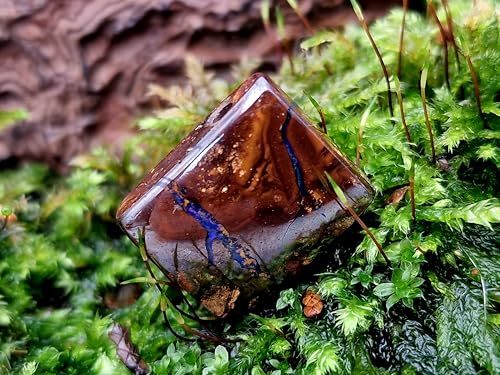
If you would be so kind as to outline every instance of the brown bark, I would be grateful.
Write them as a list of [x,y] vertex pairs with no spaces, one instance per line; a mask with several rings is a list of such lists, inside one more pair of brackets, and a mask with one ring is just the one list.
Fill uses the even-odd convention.
[[[22,108],[30,112],[29,120],[10,127],[0,134],[0,161],[11,158],[43,160],[54,166],[63,166],[72,156],[96,143],[110,143],[117,145],[131,133],[130,123],[149,105],[144,94],[149,83],[167,84],[181,80],[184,55],[188,52],[201,60],[206,67],[223,68],[245,57],[259,57],[275,66],[280,58],[275,37],[265,33],[260,18],[260,1],[250,0],[0,0],[0,110]],[[314,27],[334,27],[354,19],[348,3],[341,0],[306,0],[300,2],[302,10]],[[282,8],[286,10],[288,32],[292,39],[302,36],[307,32],[298,19],[282,0]]]

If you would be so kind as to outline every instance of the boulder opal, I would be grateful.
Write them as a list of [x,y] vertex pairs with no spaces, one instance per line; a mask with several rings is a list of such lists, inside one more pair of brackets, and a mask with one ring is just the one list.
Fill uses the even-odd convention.
[[199,299],[202,305],[217,317],[223,317],[237,307],[246,307],[270,287],[278,284],[288,276],[293,276],[301,266],[311,262],[322,242],[337,236],[350,225],[353,221],[329,184],[327,174],[332,177],[344,192],[351,206],[359,212],[366,208],[373,198],[373,190],[349,160],[337,149],[326,135],[319,131],[277,86],[264,74],[254,74],[228,97],[169,154],[163,159],[123,201],[117,213],[117,218],[128,235],[137,243],[139,231],[143,230],[148,257],[176,284]]

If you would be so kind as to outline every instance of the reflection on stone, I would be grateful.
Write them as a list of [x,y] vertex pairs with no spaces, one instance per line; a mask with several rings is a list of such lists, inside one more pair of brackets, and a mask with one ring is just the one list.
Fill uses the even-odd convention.
[[124,200],[117,213],[118,220],[131,238],[137,240],[138,231],[144,229],[148,254],[155,263],[184,289],[199,298],[204,306],[216,316],[223,317],[237,306],[247,304],[270,286],[280,283],[286,276],[295,274],[302,265],[310,262],[317,251],[319,239],[336,236],[351,224],[352,220],[339,202],[325,175],[329,174],[343,190],[355,209],[361,212],[373,199],[373,191],[367,182],[344,156],[339,152],[327,137],[314,127],[306,117],[269,78],[261,74],[254,74],[229,96],[164,159],[160,162]]

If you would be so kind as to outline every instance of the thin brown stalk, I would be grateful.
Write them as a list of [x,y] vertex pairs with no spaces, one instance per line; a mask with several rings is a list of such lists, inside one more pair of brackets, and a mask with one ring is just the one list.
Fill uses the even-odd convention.
[[[138,232],[139,239],[138,244],[142,260],[148,272],[153,280],[155,280],[154,284],[162,297],[163,295],[163,290],[153,271],[149,262],[149,258],[147,253],[144,234],[144,228],[143,230]],[[166,313],[166,307],[163,302],[160,302],[160,307],[164,321],[167,327],[177,339],[188,341],[195,341],[194,339],[188,338],[177,333],[173,328]],[[186,325],[182,322],[178,322],[183,329],[187,332],[202,338],[210,340],[214,342],[224,341],[214,335],[207,335]],[[180,314],[203,325],[204,321],[197,316],[190,315],[174,304],[169,302]]]
[[395,82],[396,84],[396,91],[398,99],[399,106],[402,123],[406,136],[408,142],[410,147],[412,147],[412,143],[413,143],[410,131],[408,126],[406,120],[404,109],[402,94],[400,85],[399,80],[396,76]]
[[[413,144],[411,134],[408,126],[406,122],[406,119],[404,111],[403,100],[399,80],[396,76],[395,80],[396,86],[396,90],[398,98],[399,105],[402,122],[410,148],[413,149]],[[409,179],[410,191],[410,198],[412,211],[412,215],[414,222],[416,219],[415,196],[414,183],[415,172],[414,169],[414,162],[412,159],[412,164],[411,166]]]
[[295,66],[293,60],[293,53],[291,45],[287,40],[285,46],[286,50],[287,58],[289,62],[290,66],[291,74],[294,75],[295,75]]
[[358,133],[356,148],[356,165],[359,169],[361,167],[360,162],[361,155],[362,139],[363,134],[363,130],[360,126]]
[[177,339],[189,342],[193,342],[197,340],[190,338],[181,335],[176,332],[172,326],[169,320],[165,310],[162,308],[161,310],[164,322],[168,329]]
[[432,129],[428,113],[427,105],[426,100],[426,94],[425,89],[426,91],[427,71],[427,67],[421,72],[420,89],[422,102],[423,106],[424,114],[426,125],[430,140],[432,159],[433,165],[436,161],[436,155],[434,142]]
[[384,258],[386,262],[391,267],[391,263],[382,246],[381,245],[370,230],[354,210],[348,203],[344,203],[344,205],[350,214],[361,227],[370,238],[376,246],[380,253]]
[[215,344],[222,344],[226,342],[228,341],[224,339],[211,334],[207,334],[200,331],[192,328],[188,325],[184,323],[179,323],[180,326],[187,332],[194,336],[196,336],[211,342]]
[[290,64],[291,73],[295,76],[295,68],[293,63],[293,59],[292,46],[290,42],[287,37],[285,27],[285,20],[282,12],[280,8],[276,6],[275,10],[276,24],[276,31],[277,35],[281,48],[281,52],[286,54],[288,60]]
[[324,68],[328,75],[331,76],[333,75],[333,70],[330,64],[328,63],[330,62],[325,62],[323,65]]
[[492,129],[491,128],[487,121],[483,111],[482,110],[481,100],[480,95],[480,90],[478,78],[477,74],[472,62],[470,55],[466,54],[465,53],[465,58],[472,78],[475,96],[479,114],[483,122],[483,126],[488,129]]
[[403,48],[404,38],[405,25],[406,17],[408,9],[408,0],[403,0],[403,15],[401,25],[399,44],[398,60],[397,69],[397,75],[399,79],[401,79],[402,59]]
[[[263,324],[264,324],[274,333],[280,336],[286,340],[292,347],[295,346],[294,342],[279,328],[274,325],[274,324],[264,321],[263,320]],[[258,318],[259,320],[262,318]]]
[[486,325],[488,315],[487,311],[488,301],[488,297],[487,286],[484,278],[482,273],[479,268],[478,265],[465,249],[463,249],[464,252],[476,270],[478,270],[481,284],[483,301],[483,312],[484,322]]
[[28,350],[22,349],[10,349],[10,354],[14,356],[25,356],[28,352]]
[[[162,314],[164,321],[167,327],[172,333],[175,337],[181,340],[188,341],[195,341],[194,339],[188,338],[177,333],[173,328],[169,320],[165,310],[162,306],[161,308]],[[143,262],[147,270],[150,275],[155,281],[154,285],[158,290],[161,296],[163,295],[163,291],[160,284],[157,280],[155,275],[149,263],[149,259],[148,258],[143,256]]]
[[413,160],[412,161],[409,179],[409,185],[411,208],[411,210],[413,221],[416,221],[416,213],[415,192],[415,164]]
[[[457,68],[457,73],[460,74],[460,66],[459,49],[456,42],[455,38],[454,33],[453,21],[450,9],[449,8],[448,0],[441,0],[443,7],[445,10],[448,28],[448,35],[449,39],[452,44],[454,50]],[[465,94],[463,84],[460,87],[460,97],[461,99],[465,98]]]
[[261,10],[260,8],[261,14],[261,19],[264,25],[265,30],[266,34],[270,35],[271,33],[270,20],[270,1],[268,0],[262,0],[261,3]]
[[368,107],[364,112],[361,118],[356,145],[356,163],[357,167],[360,167],[361,150],[362,146],[362,140],[364,129],[368,119],[370,112],[371,108],[375,101],[375,97],[370,103]]
[[455,40],[454,33],[453,22],[450,10],[449,9],[449,5],[447,0],[442,0],[442,4],[446,14],[448,29],[448,36],[453,46],[455,54],[458,72],[460,69],[459,50]]
[[444,54],[444,72],[446,84],[449,90],[451,91],[451,86],[449,80],[449,62],[448,41],[448,37],[446,31],[442,25],[438,17],[435,8],[430,1],[427,8],[429,12],[434,19],[439,29],[441,37],[443,42]]
[[321,122],[321,127],[324,134],[328,134],[325,118],[323,112],[321,108],[320,107],[318,111],[320,116]]
[[307,30],[311,35],[314,34],[314,31],[311,25],[300,9],[299,7],[295,8],[294,9],[294,10],[296,14]]
[[[187,318],[197,322],[203,325],[206,320],[207,319],[203,319],[196,315],[196,313],[194,309],[187,299],[182,295],[184,301],[191,309],[194,315],[192,315],[182,310],[178,305],[172,304],[173,307],[182,315]],[[155,282],[154,283],[161,295],[163,293],[162,286],[163,283],[158,280],[151,267],[149,262],[149,258],[145,258],[147,259],[143,261],[148,272]],[[167,285],[177,289],[174,281],[170,280],[170,281]]]
[[297,0],[287,0],[287,1],[289,5],[293,10],[299,18],[310,34],[311,34],[315,33],[309,22],[302,12],[298,3]]
[[367,226],[357,214],[354,209],[350,206],[344,193],[332,177],[332,176],[325,171],[325,175],[338,198],[338,203],[342,206],[346,208],[349,213],[354,219],[358,223],[373,242],[381,254],[384,258],[387,264],[391,267],[391,263],[381,245],[373,234]]
[[447,42],[444,42],[443,46],[444,48],[444,56],[443,65],[445,77],[446,84],[449,91],[451,91],[451,88],[449,76],[449,57],[448,46]]
[[358,19],[360,24],[367,35],[373,49],[382,68],[386,83],[387,87],[388,104],[389,108],[390,116],[393,117],[394,115],[392,100],[390,83],[388,70],[384,62],[380,52],[369,30],[368,24],[366,22],[362,13],[361,9],[355,0],[350,0],[354,11]]
[[326,122],[323,111],[321,107],[317,101],[309,94],[306,92],[303,93],[308,97],[310,101],[313,105],[318,113],[320,117],[321,125],[321,129],[325,134],[329,134],[328,133],[326,125]]
[[387,91],[389,111],[392,118],[394,115],[394,113],[392,101],[391,90],[388,71],[381,55],[374,41],[368,28],[368,26],[364,20],[363,21],[363,26],[362,26],[365,31],[376,54],[382,68],[386,83],[387,87]]

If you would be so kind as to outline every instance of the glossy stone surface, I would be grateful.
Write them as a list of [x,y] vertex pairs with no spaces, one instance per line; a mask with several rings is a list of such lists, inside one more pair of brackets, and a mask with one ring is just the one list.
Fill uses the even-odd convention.
[[246,306],[271,286],[278,284],[287,276],[294,275],[303,264],[309,264],[317,251],[319,240],[341,234],[353,221],[339,202],[325,175],[329,174],[343,190],[353,208],[360,212],[372,201],[373,191],[367,182],[324,134],[320,132],[277,86],[266,75],[254,74],[229,96],[166,157],[142,181],[123,201],[116,215],[124,229],[133,240],[137,241],[137,233],[144,228],[148,255],[168,276],[188,292],[199,298],[202,304],[216,316],[222,317],[238,306]]

